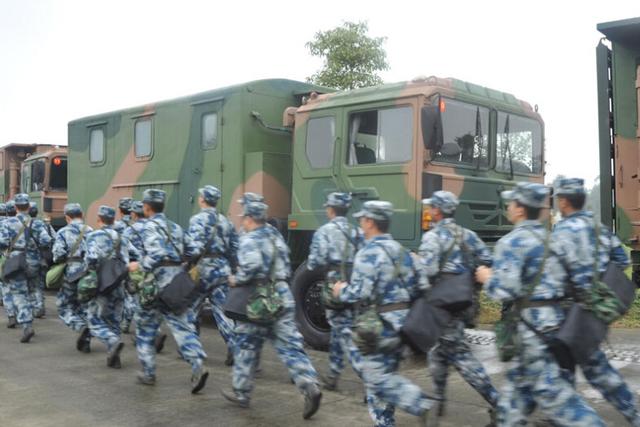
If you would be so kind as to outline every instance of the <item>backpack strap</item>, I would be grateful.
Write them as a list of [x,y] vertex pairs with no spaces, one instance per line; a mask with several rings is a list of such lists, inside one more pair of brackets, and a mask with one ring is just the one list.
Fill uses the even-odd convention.
[[455,239],[444,254],[440,259],[439,264],[439,273],[440,273],[448,261],[453,251],[456,246],[461,246],[462,239],[464,232],[461,228],[456,226],[454,230],[450,230],[454,235]]
[[[12,240],[7,251],[7,254],[10,254],[14,249],[15,244],[25,232],[26,230],[27,225],[18,218],[18,220],[22,223],[22,227],[18,233]],[[25,247],[25,252],[26,250],[26,245]]]
[[355,252],[357,250],[357,246],[351,237],[351,229],[352,231],[351,225],[347,222],[348,231],[346,231],[336,223],[333,223],[342,233],[345,237],[345,242],[342,253],[342,257],[340,265],[340,273],[342,282],[347,280],[346,267],[346,261],[349,251],[349,245],[351,244]]
[[172,239],[170,234],[161,224],[156,221],[152,219],[148,219],[150,221],[157,225],[159,229],[163,232],[168,241],[177,253],[178,255],[181,259],[182,261],[183,256],[182,252],[177,246]]
[[84,237],[87,227],[84,223],[82,228],[81,228],[79,236],[74,243],[69,253],[69,257],[72,257],[73,255],[78,249]]

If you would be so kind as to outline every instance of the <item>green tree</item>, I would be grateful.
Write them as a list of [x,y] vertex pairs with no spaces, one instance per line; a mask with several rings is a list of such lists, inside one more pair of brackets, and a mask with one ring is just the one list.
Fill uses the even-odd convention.
[[387,37],[368,37],[368,24],[364,22],[344,22],[343,25],[327,31],[321,31],[316,33],[313,40],[305,44],[312,56],[324,58],[324,65],[318,72],[307,78],[309,82],[338,89],[352,89],[377,85],[383,82],[377,72],[389,69],[385,52],[383,45]]

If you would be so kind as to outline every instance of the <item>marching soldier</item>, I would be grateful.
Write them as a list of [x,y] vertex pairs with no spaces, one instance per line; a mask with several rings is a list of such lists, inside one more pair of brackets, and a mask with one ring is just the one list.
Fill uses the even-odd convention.
[[[120,235],[125,237],[129,243],[129,257],[131,261],[137,261],[140,257],[140,253],[143,248],[143,244],[141,234],[143,226],[142,220],[144,216],[142,212],[142,202],[133,201],[131,198],[126,197],[119,200],[119,211],[122,218],[114,223],[114,228]],[[132,321],[137,308],[137,296],[127,291],[124,297],[124,303],[123,316],[121,324],[121,329],[122,333],[129,334]]]
[[86,251],[86,237],[93,229],[83,222],[83,212],[81,206],[76,203],[69,203],[64,206],[64,214],[67,225],[59,230],[55,237],[53,247],[53,263],[66,263],[62,284],[57,295],[56,303],[59,316],[66,326],[79,334],[76,344],[77,350],[86,353],[90,353],[90,341],[91,335],[86,322],[86,305],[79,302],[77,296],[77,284],[88,268],[84,259]]
[[[367,391],[367,401],[370,414],[376,426],[395,426],[394,412],[396,406],[413,415],[420,417],[423,424],[429,426],[435,425],[431,409],[434,403],[415,383],[397,373],[402,356],[403,346],[400,331],[410,307],[410,302],[427,289],[428,285],[424,272],[418,272],[411,256],[388,232],[394,205],[385,201],[369,201],[364,203],[362,210],[353,215],[358,219],[366,240],[363,248],[359,250],[354,261],[353,272],[349,282],[338,282],[333,288],[334,296],[344,303],[357,304],[356,316],[373,305],[382,322],[383,328],[381,333],[370,346],[374,348],[366,354],[361,354],[357,367],[361,372]],[[357,336],[356,329],[353,336]]]
[[121,235],[131,223],[131,211],[133,200],[129,197],[124,197],[119,199],[118,205],[118,209],[120,218],[114,222],[113,229],[117,231]]
[[268,205],[260,202],[251,202],[243,205],[243,226],[246,233],[241,237],[238,255],[238,267],[236,275],[230,277],[230,286],[264,286],[264,281],[275,280],[278,294],[283,302],[283,311],[273,323],[265,324],[254,323],[237,319],[234,331],[235,337],[235,359],[233,367],[233,390],[221,392],[226,399],[242,407],[248,407],[253,386],[255,369],[258,355],[266,338],[271,341],[299,391],[305,396],[303,418],[307,419],[313,416],[319,408],[322,395],[318,386],[318,376],[303,348],[303,339],[297,328],[294,317],[295,303],[290,290],[286,282],[290,276],[289,249],[279,233],[272,227],[266,227]]
[[[331,283],[339,281],[348,281],[353,264],[354,255],[362,245],[363,239],[361,232],[357,227],[351,226],[345,217],[351,205],[351,196],[347,193],[340,193],[334,192],[329,195],[325,204],[326,211],[329,222],[316,230],[311,243],[307,266],[309,270],[323,269],[326,274],[326,280]],[[351,327],[353,319],[353,312],[350,307],[345,306],[334,309],[326,309],[327,319],[331,327],[329,351],[329,364],[330,372],[323,380],[323,387],[328,390],[335,390],[341,373],[344,368],[344,355],[348,355],[349,362],[355,367],[353,359],[358,356],[351,345]]]
[[41,249],[45,247],[50,243],[50,239],[41,221],[30,225],[30,218],[28,214],[29,206],[29,195],[21,193],[14,198],[17,215],[6,220],[0,225],[0,250],[6,251],[6,259],[3,267],[6,285],[14,303],[17,316],[17,323],[21,325],[23,329],[22,343],[28,343],[35,334],[32,326],[33,316],[33,311],[29,296],[28,279],[36,273],[39,267],[41,258]]
[[[13,298],[8,288],[8,284],[3,281],[0,284],[0,293],[2,296],[2,304],[4,307],[5,312],[8,318],[7,328],[14,329],[17,324],[16,319],[16,315],[15,306],[13,302]],[[0,225],[8,218],[7,213],[7,208],[5,203],[0,203]]]
[[[156,378],[155,342],[162,321],[165,321],[171,330],[182,357],[191,364],[192,371],[191,384],[191,393],[197,393],[205,386],[209,373],[205,370],[203,365],[206,355],[194,326],[190,321],[188,312],[180,315],[176,315],[155,301],[140,307],[136,316],[136,343],[138,358],[142,365],[143,371],[138,374],[138,381],[144,385],[154,385]],[[134,271],[140,270],[151,277],[151,285],[158,291],[167,286],[182,269],[183,245],[183,231],[180,226],[168,220],[163,212],[167,193],[161,190],[149,189],[143,192],[143,209],[146,218],[143,231],[143,249],[140,261],[130,263],[129,270]]]
[[[599,225],[599,252],[595,254],[594,242],[596,237],[595,220],[592,213],[583,210],[586,199],[586,193],[583,179],[567,178],[556,182],[554,192],[557,202],[556,206],[563,218],[556,225],[553,232],[553,238],[569,251],[575,251],[577,263],[571,266],[585,275],[584,280],[589,283],[593,281],[595,261],[593,257],[598,256],[597,264],[600,273],[604,274],[609,263],[613,262],[624,269],[629,265],[629,260],[618,238],[602,225]],[[640,419],[635,400],[635,396],[620,374],[609,362],[603,350],[596,350],[585,364],[580,366],[587,381],[597,390],[634,426],[640,426]]]
[[[510,233],[500,239],[496,245],[492,270],[484,266],[479,267],[476,274],[477,281],[484,284],[489,297],[507,304],[504,310],[523,309],[516,316],[517,337],[513,341],[518,343],[515,364],[507,373],[507,381],[500,395],[497,410],[497,425],[513,426],[523,423],[537,405],[552,419],[555,425],[566,426],[605,426],[595,412],[574,389],[571,383],[564,377],[560,367],[546,344],[547,338],[551,338],[566,317],[558,301],[565,297],[565,286],[567,275],[562,266],[563,261],[558,254],[565,254],[549,241],[549,234],[538,219],[548,197],[548,190],[544,185],[533,183],[518,183],[514,190],[502,192],[502,196],[508,203],[508,218],[516,226]],[[573,260],[567,259],[565,264],[570,265]]]
[[[455,194],[445,191],[436,191],[430,199],[423,200],[423,204],[428,205],[435,225],[433,229],[424,234],[419,251],[430,281],[442,273],[460,274],[466,271],[474,273],[476,264],[491,266],[491,255],[486,246],[474,232],[456,224],[454,217],[459,202]],[[484,368],[474,356],[464,338],[464,312],[453,313],[452,319],[445,329],[437,344],[429,353],[429,366],[434,384],[435,397],[442,399],[438,411],[439,417],[444,414],[445,391],[450,364],[454,366],[466,382],[470,385],[494,408],[497,403],[498,394]],[[494,411],[490,409],[490,413],[494,418]]]
[[[122,284],[117,284],[115,288],[107,293],[99,293],[87,303],[87,323],[92,336],[97,338],[107,346],[108,354],[106,366],[117,369],[121,368],[120,353],[125,345],[120,338],[121,331],[120,326],[124,301],[124,290]],[[86,239],[86,246],[85,261],[89,270],[97,271],[100,263],[105,259],[119,259],[127,265],[129,261],[128,244],[127,239],[120,236],[113,227],[115,216],[115,210],[109,206],[101,205],[98,211],[98,223],[99,229],[89,233]]]
[[219,332],[227,345],[227,357],[225,362],[229,367],[233,362],[233,323],[224,313],[223,307],[225,302],[228,289],[228,278],[237,263],[238,237],[231,222],[216,210],[217,204],[221,196],[220,190],[214,186],[208,185],[199,190],[199,204],[202,210],[191,218],[189,228],[185,238],[185,255],[191,262],[195,264],[199,272],[201,288],[199,297],[194,303],[194,321],[198,322],[197,317],[204,299],[209,297],[212,305],[213,315]]
[[[46,274],[47,269],[49,265],[44,256],[41,256],[40,264],[37,270],[32,277],[29,277],[29,287],[31,295],[31,300],[35,318],[42,318],[45,314],[45,300],[44,293]],[[32,227],[36,224],[40,227],[44,228],[50,239],[50,245],[42,248],[44,249],[50,249],[55,234],[51,230],[50,225],[39,219],[37,219],[38,213],[38,208],[36,202],[30,202],[29,211]],[[45,251],[40,254],[44,255]],[[38,246],[43,247],[39,243]]]

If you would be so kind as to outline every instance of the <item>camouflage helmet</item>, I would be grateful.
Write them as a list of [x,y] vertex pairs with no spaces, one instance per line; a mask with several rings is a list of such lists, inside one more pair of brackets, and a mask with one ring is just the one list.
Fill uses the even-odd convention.
[[210,185],[206,185],[199,189],[199,194],[204,200],[207,204],[212,205],[217,204],[217,203],[221,196],[221,191],[217,187]]
[[166,192],[162,190],[156,189],[148,189],[143,192],[143,203],[150,203],[148,202],[157,203],[165,203],[166,197]]
[[560,195],[587,194],[584,186],[584,180],[580,178],[558,178],[554,183],[554,195],[558,196]]
[[29,204],[29,208],[28,212],[31,217],[35,218],[38,214],[38,208],[37,203],[33,202],[30,202]]
[[6,214],[9,215],[14,215],[17,213],[14,201],[12,200],[11,200],[6,203]]
[[3,216],[7,214],[7,208],[5,203],[0,203],[0,215],[4,215]]
[[104,218],[110,220],[116,219],[115,218],[115,209],[112,207],[105,205],[101,205],[98,210],[98,215],[100,218]]
[[75,215],[80,215],[83,213],[81,205],[78,203],[66,203],[64,207],[64,214],[68,216]]
[[20,193],[15,196],[14,201],[15,206],[26,207],[28,207],[30,202],[30,198],[28,194],[24,193]]
[[121,199],[120,197],[118,204],[118,208],[122,211],[128,214],[131,210],[131,205],[133,201],[133,199],[129,197],[122,197]]
[[523,205],[534,208],[544,208],[546,205],[546,199],[549,193],[549,188],[542,184],[527,182],[518,182],[513,190],[504,191],[500,194],[502,198],[509,201],[516,201]]
[[267,216],[268,205],[264,203],[260,202],[250,202],[243,205],[243,212],[241,216],[246,217],[250,217],[257,220],[266,220]]
[[432,207],[440,209],[443,213],[448,214],[454,213],[459,204],[459,200],[453,193],[446,191],[436,191],[430,198],[421,200],[423,205],[428,205]]
[[143,204],[141,201],[133,201],[131,205],[131,212],[132,212],[140,216],[142,216],[144,215]]
[[358,218],[358,219],[362,217],[383,221],[388,221],[393,214],[393,206],[391,202],[385,201],[366,201],[363,205],[361,210],[353,214],[353,217]]
[[242,205],[244,205],[251,202],[264,202],[265,198],[261,195],[257,193],[250,192],[246,192],[236,201]]
[[349,193],[333,192],[327,196],[327,200],[324,205],[324,207],[335,207],[348,208],[351,206],[352,198]]

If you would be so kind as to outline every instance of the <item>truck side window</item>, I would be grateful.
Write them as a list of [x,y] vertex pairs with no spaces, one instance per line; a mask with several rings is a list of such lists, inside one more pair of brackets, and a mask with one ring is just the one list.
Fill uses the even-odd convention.
[[442,122],[443,143],[439,150],[434,153],[432,157],[434,161],[452,163],[460,163],[475,166],[488,167],[489,125],[489,109],[459,101],[442,98],[439,105]]
[[218,117],[217,113],[207,113],[202,116],[201,131],[201,147],[204,149],[215,149],[217,146]]
[[540,123],[536,120],[502,112],[498,112],[496,159],[496,170],[500,172],[511,173],[512,168],[514,173],[527,174],[539,174],[542,170],[542,129]]
[[151,118],[145,118],[139,119],[135,122],[134,138],[135,156],[139,158],[152,156],[152,122]]
[[335,139],[335,118],[331,116],[326,117],[312,118],[308,120],[307,124],[306,147],[305,149],[307,158],[311,167],[315,169],[320,168],[326,168],[331,167],[333,159],[333,155]]
[[31,185],[29,191],[41,191],[44,189],[45,171],[45,159],[39,159],[31,162]]
[[380,109],[354,113],[350,115],[349,126],[349,141],[347,155],[347,164],[354,165],[385,163],[399,163],[411,160],[413,147],[413,112],[410,106]]
[[101,128],[95,128],[90,131],[89,153],[89,157],[90,163],[102,163],[104,160],[105,147],[104,144],[104,130]]

